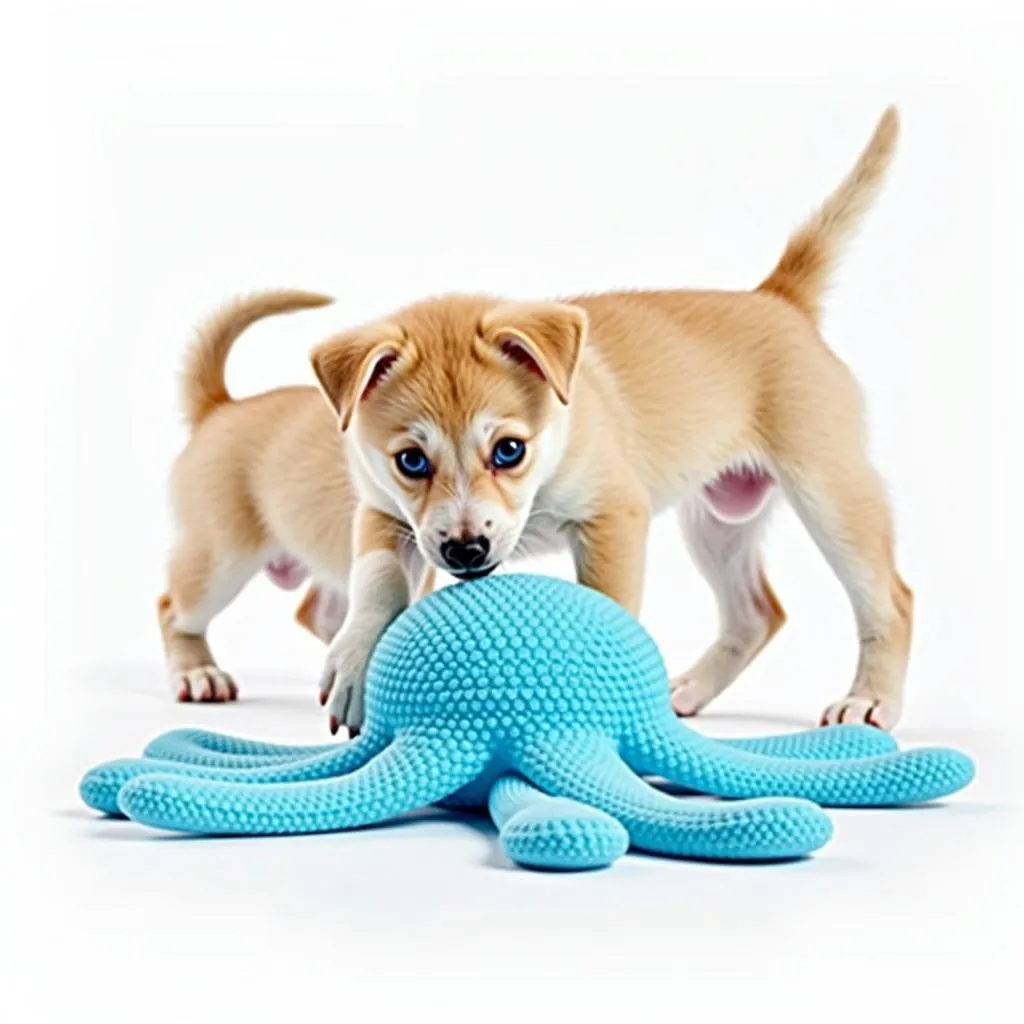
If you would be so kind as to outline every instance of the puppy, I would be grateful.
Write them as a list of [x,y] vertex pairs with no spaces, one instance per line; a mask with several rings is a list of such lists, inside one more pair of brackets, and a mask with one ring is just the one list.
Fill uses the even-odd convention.
[[785,614],[761,567],[761,538],[771,506],[781,493],[791,503],[850,595],[860,641],[860,661],[850,693],[826,709],[822,722],[866,722],[888,729],[899,717],[911,631],[912,595],[895,570],[890,512],[880,480],[866,457],[860,394],[848,368],[825,346],[818,329],[821,297],[840,248],[877,192],[897,141],[898,115],[889,109],[853,170],[823,206],[793,235],[773,272],[752,292],[624,292],[583,296],[562,302],[514,302],[483,296],[450,296],[416,303],[380,321],[337,335],[313,351],[313,368],[337,418],[356,492],[349,616],[331,645],[320,687],[336,727],[361,724],[363,671],[378,635],[411,596],[400,554],[411,533],[427,562],[463,579],[483,576],[520,552],[570,545],[580,582],[603,592],[634,613],[639,610],[650,516],[668,507],[678,510],[686,543],[719,601],[720,635],[693,667],[672,681],[677,713],[693,715],[727,687],[782,626]]
[[185,371],[185,405],[195,433],[175,468],[173,487],[182,538],[172,558],[168,593],[160,599],[161,624],[175,691],[180,699],[232,699],[235,685],[215,665],[203,637],[209,621],[262,566],[283,586],[309,575],[315,580],[299,619],[331,643],[320,687],[333,731],[361,725],[363,677],[369,656],[383,629],[416,595],[431,587],[433,566],[464,580],[485,575],[517,554],[570,546],[580,581],[639,611],[649,518],[667,507],[677,508],[685,540],[719,602],[720,635],[692,668],[672,681],[674,707],[682,715],[694,714],[728,686],[780,628],[786,618],[761,566],[760,544],[767,516],[780,494],[789,500],[849,593],[862,653],[850,693],[826,709],[822,723],[862,721],[890,729],[899,717],[911,629],[912,596],[895,569],[890,515],[881,483],[866,457],[860,395],[850,372],[826,347],[818,331],[819,304],[838,251],[877,192],[895,146],[898,115],[890,108],[854,169],[814,216],[793,235],[774,271],[752,292],[617,292],[556,302],[514,302],[483,296],[450,296],[416,303],[384,319],[335,336],[313,350],[312,365],[328,404],[311,389],[291,388],[232,403],[224,387],[223,365],[232,340],[259,315],[323,304],[322,296],[274,292],[228,308],[201,333]]

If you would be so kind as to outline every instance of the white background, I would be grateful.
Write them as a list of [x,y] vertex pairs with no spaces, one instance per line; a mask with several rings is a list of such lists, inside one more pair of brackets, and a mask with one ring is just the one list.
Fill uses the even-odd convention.
[[[4,31],[5,230],[4,425],[8,575],[4,582],[4,805],[0,851],[11,978],[0,987],[9,1020],[297,1019],[316,1012],[374,1021],[443,1011],[450,1019],[575,1016],[849,1019],[977,1011],[1014,985],[1020,934],[1019,842],[1019,541],[1008,533],[1017,511],[1022,192],[1021,26],[985,3],[789,4],[578,4],[176,3],[45,4]],[[317,742],[326,732],[313,692],[322,650],[289,621],[295,599],[258,580],[213,627],[213,647],[244,689],[237,708],[174,706],[166,692],[153,613],[169,534],[165,473],[182,440],[174,377],[192,326],[223,298],[264,285],[321,289],[338,297],[336,306],[256,327],[235,350],[228,379],[237,394],[310,378],[304,354],[328,333],[434,291],[479,289],[530,297],[622,286],[752,286],[771,268],[791,227],[839,182],[889,101],[900,103],[905,131],[890,181],[837,276],[824,331],[866,390],[875,456],[889,483],[898,520],[900,566],[917,594],[916,639],[902,740],[957,744],[978,758],[978,783],[940,809],[836,813],[837,839],[811,861],[782,867],[715,867],[632,855],[604,874],[553,877],[510,869],[484,825],[438,818],[345,836],[239,841],[174,840],[95,818],[77,804],[76,779],[93,761],[136,752],[156,732],[185,723],[285,740]],[[791,622],[765,655],[699,724],[716,735],[807,726],[849,684],[856,658],[851,618],[838,585],[788,512],[774,524],[767,557]],[[654,527],[644,619],[677,671],[712,637],[715,610],[667,517]]]

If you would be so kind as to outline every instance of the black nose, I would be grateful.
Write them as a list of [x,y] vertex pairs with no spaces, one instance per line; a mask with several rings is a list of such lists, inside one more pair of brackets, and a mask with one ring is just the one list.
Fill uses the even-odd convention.
[[456,572],[463,572],[478,569],[484,565],[490,549],[490,542],[485,536],[479,536],[466,541],[451,539],[445,541],[440,547],[440,552],[447,565]]

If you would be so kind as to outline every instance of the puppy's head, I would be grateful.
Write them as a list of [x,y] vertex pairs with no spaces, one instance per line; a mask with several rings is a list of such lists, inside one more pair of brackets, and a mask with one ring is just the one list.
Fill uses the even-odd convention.
[[410,306],[387,320],[347,332],[323,343],[312,354],[313,368],[366,477],[412,527],[420,550],[429,562],[463,579],[487,574],[510,555],[518,543],[538,489],[550,479],[566,448],[568,427],[567,407],[586,332],[586,315],[578,306],[554,303],[513,303],[478,297],[444,297]]

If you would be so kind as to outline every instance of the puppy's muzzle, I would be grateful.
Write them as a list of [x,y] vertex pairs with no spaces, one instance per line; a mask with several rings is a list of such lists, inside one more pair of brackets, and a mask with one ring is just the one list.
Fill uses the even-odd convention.
[[454,575],[463,579],[488,575],[497,565],[488,565],[487,562],[490,551],[490,541],[483,535],[467,540],[448,539],[440,547],[440,553],[449,571]]

